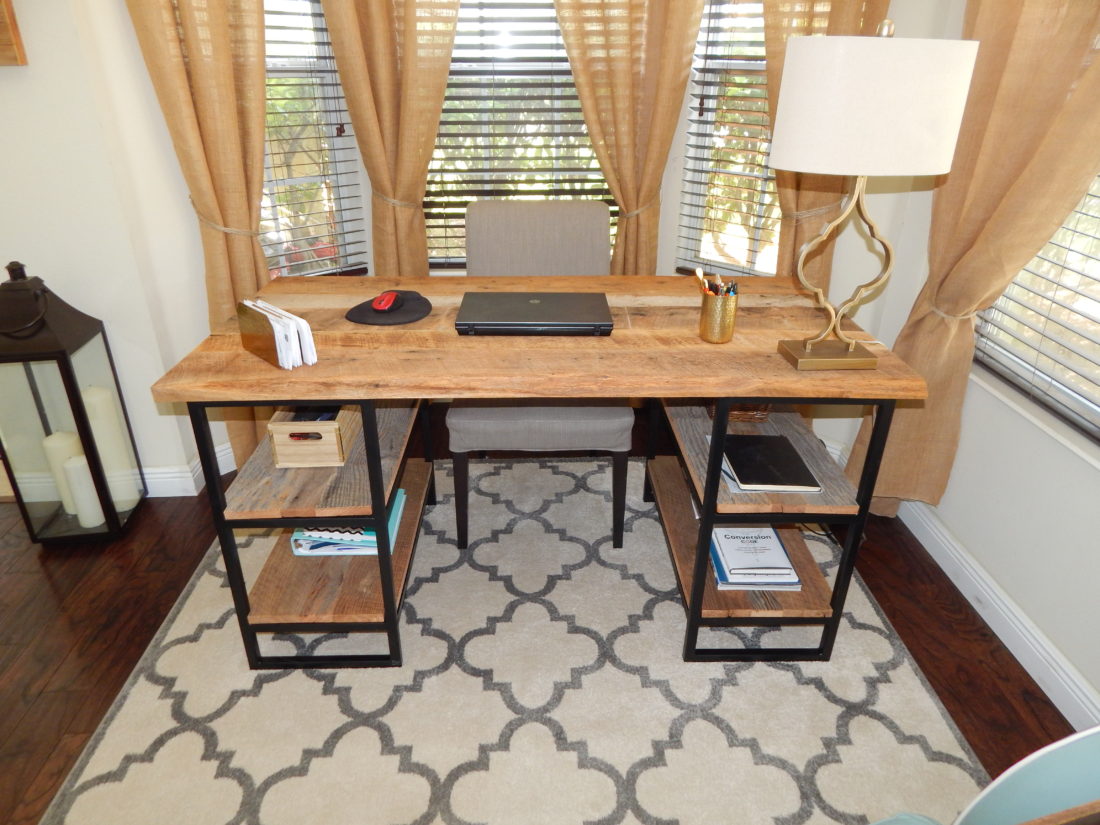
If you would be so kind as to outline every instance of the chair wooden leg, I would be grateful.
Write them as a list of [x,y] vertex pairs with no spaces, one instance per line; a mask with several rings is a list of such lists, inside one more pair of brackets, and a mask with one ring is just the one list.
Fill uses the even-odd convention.
[[466,549],[468,542],[469,458],[469,453],[452,453],[454,484],[456,531],[457,546],[461,549]]
[[612,531],[613,547],[621,549],[623,542],[628,459],[629,452],[614,452],[612,458],[613,533]]

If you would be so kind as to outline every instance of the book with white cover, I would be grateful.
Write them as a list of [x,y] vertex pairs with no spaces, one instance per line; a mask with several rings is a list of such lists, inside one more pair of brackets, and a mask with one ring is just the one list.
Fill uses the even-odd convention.
[[721,526],[713,528],[710,551],[718,589],[781,589],[796,590],[801,588],[801,583],[779,536],[773,528],[765,526]]
[[[304,556],[335,555],[377,555],[377,534],[372,530],[329,528],[296,528],[291,537],[291,546],[293,554]],[[392,545],[398,529],[406,500],[406,495],[404,489],[397,489],[388,517],[388,531]]]

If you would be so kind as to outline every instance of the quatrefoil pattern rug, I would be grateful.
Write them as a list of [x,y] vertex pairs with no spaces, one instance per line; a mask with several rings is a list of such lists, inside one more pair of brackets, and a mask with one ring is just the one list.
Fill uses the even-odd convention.
[[[857,578],[832,660],[826,663],[685,663],[680,658],[685,617],[656,512],[641,497],[642,464],[631,462],[625,547],[610,546],[610,468],[605,462],[532,460],[473,464],[469,549],[456,548],[449,464],[437,464],[440,503],[426,511],[402,618],[403,668],[250,672],[246,665],[219,553],[212,549],[42,821],[48,825],[262,823],[266,825],[420,823],[424,825],[546,825],[592,823],[762,824],[865,823],[908,809],[949,822],[988,780]],[[336,649],[346,638],[272,638],[272,650]],[[258,569],[274,540],[258,532],[241,540],[247,568]],[[770,645],[777,630],[720,631],[748,645]],[[810,547],[827,572],[835,562],[835,547],[825,538],[809,536]]]

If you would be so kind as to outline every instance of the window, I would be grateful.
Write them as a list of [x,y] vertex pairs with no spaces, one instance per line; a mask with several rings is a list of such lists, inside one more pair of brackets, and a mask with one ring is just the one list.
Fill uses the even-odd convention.
[[265,0],[267,83],[265,181],[261,213],[261,240],[272,276],[345,273],[365,274],[367,246],[359,181],[359,155],[333,59],[319,0]]
[[430,165],[425,201],[429,254],[433,268],[465,266],[464,212],[469,201],[486,198],[590,198],[608,201],[614,218],[616,210],[587,133],[552,0],[483,0],[461,3],[448,86],[435,151]]
[[1100,174],[1087,193],[1054,236],[1016,278],[996,303],[980,315],[976,359],[1014,384],[1036,400],[1047,405],[1094,438],[1100,439]]
[[676,264],[689,269],[700,267],[725,274],[775,275],[780,213],[773,172],[766,166],[770,140],[762,3],[707,1],[696,49],[690,88],[690,120],[685,157],[685,180],[681,198],[681,217]]

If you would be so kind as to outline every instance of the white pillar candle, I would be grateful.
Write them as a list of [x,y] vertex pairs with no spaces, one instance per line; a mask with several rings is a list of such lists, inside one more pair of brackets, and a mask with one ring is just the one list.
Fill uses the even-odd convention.
[[136,468],[129,445],[129,440],[116,404],[114,392],[104,387],[90,386],[82,390],[82,396],[96,446],[116,509],[120,511],[131,509],[138,501],[140,494],[135,480]]
[[65,460],[63,467],[67,482],[75,503],[77,519],[81,527],[92,528],[104,524],[105,519],[99,498],[92,479],[86,456],[80,455],[71,457]]
[[64,511],[72,516],[78,512],[68,484],[63,466],[65,461],[70,458],[83,455],[83,450],[78,436],[75,432],[59,431],[44,438],[42,443],[50,472],[57,487]]

